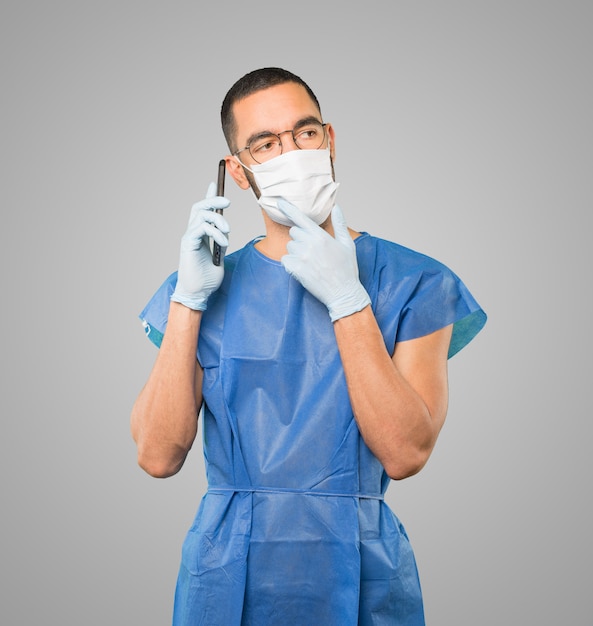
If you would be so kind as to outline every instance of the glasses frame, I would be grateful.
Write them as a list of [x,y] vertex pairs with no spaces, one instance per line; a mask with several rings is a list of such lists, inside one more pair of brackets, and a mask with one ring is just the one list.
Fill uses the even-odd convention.
[[[280,145],[280,154],[283,154],[283,144],[281,136],[282,135],[290,132],[294,145],[299,149],[303,149],[296,143],[295,130],[297,131],[301,128],[306,128],[307,123],[297,123],[297,125],[292,129],[285,130],[278,133],[274,133],[270,131],[266,131],[260,134],[263,135],[268,135],[277,137]],[[234,156],[238,156],[242,151],[248,150],[251,158],[257,163],[262,164],[253,155],[250,150],[252,141],[248,145],[232,153]],[[323,130],[323,137],[320,144],[316,149],[320,149],[326,139],[327,134],[326,127],[328,123],[319,122],[319,120],[311,120],[309,123],[316,122],[320,124]]]

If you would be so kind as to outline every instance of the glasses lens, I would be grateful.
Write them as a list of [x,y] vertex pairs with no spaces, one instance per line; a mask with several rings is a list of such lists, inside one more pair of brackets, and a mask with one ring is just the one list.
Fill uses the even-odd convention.
[[318,122],[310,122],[303,126],[300,126],[293,131],[296,145],[301,149],[316,149],[320,148],[324,141],[325,137],[325,129],[324,125]]
[[267,134],[254,139],[249,146],[249,151],[253,159],[258,163],[262,163],[275,157],[281,154],[282,150],[281,145],[280,138],[273,134]]

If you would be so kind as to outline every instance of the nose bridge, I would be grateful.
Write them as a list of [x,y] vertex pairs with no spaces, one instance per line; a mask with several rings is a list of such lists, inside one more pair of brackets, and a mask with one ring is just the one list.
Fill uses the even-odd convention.
[[[299,149],[294,140],[293,129],[282,131],[276,134],[280,140],[282,148],[282,152],[293,151],[291,150]],[[286,134],[289,134],[290,138],[289,141],[288,139],[281,137]]]

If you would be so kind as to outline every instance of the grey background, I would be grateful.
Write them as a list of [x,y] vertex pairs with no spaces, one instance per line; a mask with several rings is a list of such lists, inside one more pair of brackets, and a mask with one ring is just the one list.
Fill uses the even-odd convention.
[[[591,585],[591,332],[591,271],[590,232],[592,144],[591,4],[587,1],[247,2],[3,2],[0,10],[1,124],[2,385],[0,449],[2,501],[0,624],[168,625],[181,544],[204,488],[202,455],[197,443],[180,475],[160,482],[137,469],[128,414],[156,356],[136,316],[175,263],[191,203],[201,199],[225,150],[218,115],[223,94],[244,72],[266,65],[283,65],[305,78],[320,98],[325,119],[335,124],[340,203],[351,225],[440,258],[461,276],[490,316],[485,331],[450,363],[451,402],[448,420],[431,460],[420,475],[390,486],[387,498],[409,532],[417,556],[430,626],[593,624]],[[263,231],[258,208],[229,181],[232,250]]]

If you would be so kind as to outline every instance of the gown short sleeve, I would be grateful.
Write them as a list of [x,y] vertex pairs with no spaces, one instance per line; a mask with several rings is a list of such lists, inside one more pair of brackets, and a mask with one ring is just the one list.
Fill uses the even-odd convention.
[[139,317],[142,322],[147,337],[156,347],[160,348],[167,323],[171,297],[175,288],[177,279],[177,271],[169,275],[150,299],[140,314]]
[[471,341],[483,327],[487,319],[485,313],[460,278],[445,265],[432,258],[397,244],[364,234],[356,240],[360,277],[372,300],[374,312],[384,337],[387,348],[392,355],[396,343],[422,337],[453,323],[453,332],[448,354],[450,359]]

